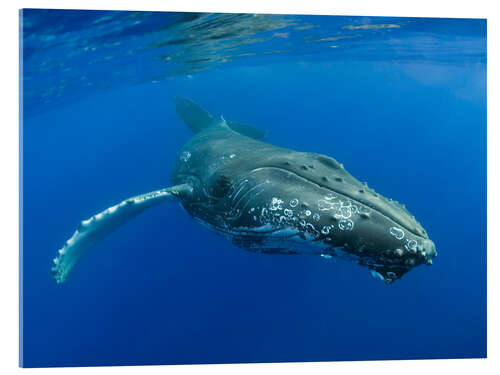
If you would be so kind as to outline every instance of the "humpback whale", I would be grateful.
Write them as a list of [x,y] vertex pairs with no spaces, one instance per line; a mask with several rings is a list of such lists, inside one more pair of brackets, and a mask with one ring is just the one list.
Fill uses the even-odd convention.
[[98,242],[135,216],[150,208],[166,201],[179,201],[189,215],[214,231],[224,236],[239,248],[259,253],[316,255],[326,258],[343,258],[368,268],[373,276],[389,284],[399,279],[411,269],[422,264],[430,265],[437,254],[435,245],[419,222],[398,202],[386,198],[355,178],[335,158],[315,153],[301,152],[279,147],[263,142],[264,133],[252,126],[215,117],[190,99],[176,97],[174,101],[177,114],[194,133],[177,155],[171,178],[172,186],[129,198],[79,223],[78,228],[59,251],[52,268],[53,279],[58,283],[64,282],[76,263]]

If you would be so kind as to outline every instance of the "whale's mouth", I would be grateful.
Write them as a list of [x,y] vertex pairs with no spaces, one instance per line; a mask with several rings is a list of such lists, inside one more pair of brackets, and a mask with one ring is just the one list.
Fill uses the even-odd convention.
[[404,206],[400,206],[395,202],[375,193],[372,189],[368,190],[364,185],[349,175],[350,178],[332,178],[337,183],[330,183],[331,179],[324,179],[313,174],[307,172],[307,168],[303,168],[304,172],[278,166],[262,166],[252,170],[252,172],[256,172],[264,170],[271,171],[273,170],[288,175],[292,175],[305,183],[313,184],[319,188],[324,189],[364,206],[369,209],[374,211],[390,220],[396,225],[405,229],[414,235],[424,239],[429,239],[425,231],[406,210]]

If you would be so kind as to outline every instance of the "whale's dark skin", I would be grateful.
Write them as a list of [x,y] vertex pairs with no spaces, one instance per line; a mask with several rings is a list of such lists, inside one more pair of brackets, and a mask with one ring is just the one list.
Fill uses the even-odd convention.
[[[400,278],[413,267],[423,264],[430,265],[437,254],[434,245],[423,228],[403,206],[382,196],[350,175],[338,161],[327,156],[282,148],[257,140],[264,135],[256,129],[246,125],[216,119],[195,103],[185,98],[176,98],[176,108],[179,115],[195,133],[180,151],[171,176],[173,187],[140,196],[140,204],[168,196],[179,199],[182,205],[191,216],[210,228],[225,236],[238,247],[255,252],[281,254],[308,254],[326,257],[339,257],[354,261],[369,268],[374,276],[390,283]],[[138,201],[136,197],[120,203],[114,215],[104,210],[102,222],[118,217],[133,216],[144,209],[132,211]],[[66,244],[62,255],[53,269],[57,281],[62,282],[77,259],[72,261],[64,258]],[[69,242],[68,249],[80,247],[78,230]],[[80,236],[89,235],[99,231],[82,229]],[[67,270],[59,264],[65,262],[71,264]],[[107,229],[108,224],[99,224],[109,232],[114,228]],[[91,222],[97,215],[85,222]],[[104,236],[99,234],[97,240]]]
[[405,208],[394,201],[388,200],[354,178],[333,158],[318,154],[301,152],[278,147],[241,135],[223,124],[202,130],[189,140],[180,152],[173,170],[172,179],[173,184],[188,183],[195,187],[196,193],[191,200],[185,200],[181,203],[189,214],[230,239],[236,246],[258,252],[292,254],[312,254],[350,258],[378,272],[386,282],[392,282],[419,264],[432,264],[431,260],[436,254],[435,247],[423,228]]

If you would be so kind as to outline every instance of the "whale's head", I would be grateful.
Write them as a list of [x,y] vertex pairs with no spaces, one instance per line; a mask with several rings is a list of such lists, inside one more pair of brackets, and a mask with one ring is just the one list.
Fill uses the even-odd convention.
[[[222,205],[217,211],[228,213],[221,221],[223,230],[236,245],[254,251],[271,253],[313,254],[328,258],[339,257],[354,261],[370,269],[371,275],[391,284],[413,268],[421,264],[432,265],[432,259],[437,255],[435,245],[422,227],[404,206],[379,194],[350,175],[340,163],[330,157],[309,153],[278,153],[274,150],[271,154],[263,153],[243,162],[252,167],[235,177],[227,173],[216,177],[220,184],[211,185],[216,196],[220,187],[224,185]],[[238,171],[245,170],[240,163]]]
[[[295,199],[303,201],[307,209],[298,211],[299,221],[304,219],[314,225],[315,230],[319,232],[313,241],[320,244],[323,250],[321,255],[345,257],[369,268],[373,276],[389,283],[400,278],[413,267],[423,264],[430,265],[437,254],[435,245],[419,222],[408,211],[405,206],[391,199],[387,199],[356,179],[345,170],[344,166],[332,158],[322,155],[306,153],[298,153],[292,158],[281,163],[284,179],[296,179]],[[292,193],[293,189],[286,187],[284,191]]]

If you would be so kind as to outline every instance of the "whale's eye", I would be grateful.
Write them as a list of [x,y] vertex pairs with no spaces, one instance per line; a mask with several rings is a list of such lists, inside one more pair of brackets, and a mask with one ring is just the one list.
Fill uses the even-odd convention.
[[231,186],[231,183],[228,177],[224,175],[220,175],[218,179],[216,181],[212,188],[212,195],[216,197],[222,197],[226,196]]

